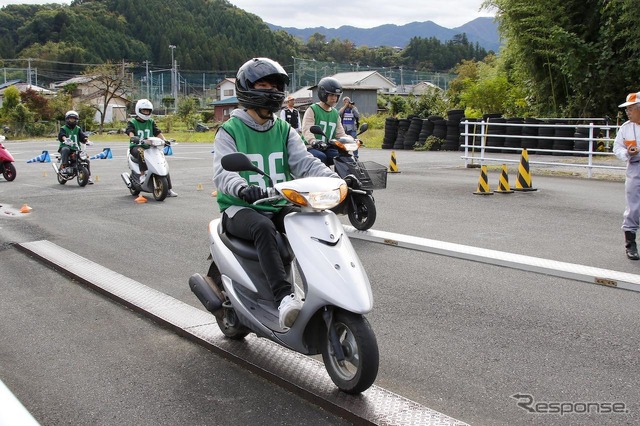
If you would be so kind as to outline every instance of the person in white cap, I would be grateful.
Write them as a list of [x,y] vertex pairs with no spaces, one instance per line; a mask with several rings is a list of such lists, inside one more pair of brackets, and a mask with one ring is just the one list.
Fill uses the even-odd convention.
[[298,110],[294,108],[295,103],[295,99],[293,96],[289,95],[286,100],[286,105],[281,111],[280,118],[284,120],[290,124],[292,128],[296,130],[300,135],[301,131],[301,122]]
[[637,248],[636,237],[640,219],[640,159],[638,143],[640,139],[640,92],[628,94],[625,102],[618,106],[625,109],[628,119],[620,128],[615,138],[613,150],[614,154],[620,159],[627,162],[625,185],[626,208],[623,217],[622,227],[625,238],[625,249],[627,257],[632,260],[640,259]]

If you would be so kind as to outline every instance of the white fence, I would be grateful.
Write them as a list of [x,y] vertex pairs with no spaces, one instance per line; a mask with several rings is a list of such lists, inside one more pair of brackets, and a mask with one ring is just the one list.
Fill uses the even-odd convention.
[[[600,125],[592,123],[571,125],[567,124],[517,123],[503,123],[486,121],[472,122],[466,120],[461,122],[465,130],[459,133],[464,139],[464,143],[460,146],[464,148],[464,154],[461,158],[465,160],[465,166],[468,166],[475,161],[479,161],[481,165],[486,162],[519,163],[520,159],[504,158],[499,158],[492,155],[497,151],[507,153],[511,152],[519,154],[523,151],[524,147],[512,147],[496,145],[487,145],[487,138],[493,138],[504,139],[505,142],[510,139],[524,140],[529,139],[553,141],[580,141],[585,142],[585,150],[575,150],[526,147],[527,153],[543,154],[560,156],[557,161],[529,161],[529,164],[549,165],[573,167],[583,167],[587,169],[587,175],[590,179],[594,169],[614,169],[623,170],[627,167],[610,165],[603,161],[596,161],[601,158],[615,156],[611,151],[614,139],[612,138],[619,127],[606,124]],[[518,134],[513,135],[509,134],[489,133],[490,126],[492,129],[504,127],[519,127],[524,130],[520,133],[525,133],[524,128],[536,128],[536,133],[540,128],[567,129],[574,129],[574,136],[558,136],[552,135],[546,136]],[[584,157],[586,161],[580,162],[573,162],[561,161],[560,157],[564,159],[569,155]],[[583,136],[575,136],[582,131],[587,133]],[[578,121],[581,119],[563,119],[567,121]]]

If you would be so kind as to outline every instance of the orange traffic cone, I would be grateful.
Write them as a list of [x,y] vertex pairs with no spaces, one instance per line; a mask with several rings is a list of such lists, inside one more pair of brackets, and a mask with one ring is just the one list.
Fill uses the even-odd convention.
[[144,196],[140,195],[134,200],[137,203],[146,203],[147,201],[147,200]]
[[22,213],[30,213],[32,210],[32,208],[26,204],[23,204],[20,210],[18,210]]

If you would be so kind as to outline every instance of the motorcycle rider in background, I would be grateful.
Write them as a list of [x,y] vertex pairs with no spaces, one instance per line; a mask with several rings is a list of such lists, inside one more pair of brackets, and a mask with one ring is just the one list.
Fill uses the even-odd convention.
[[325,139],[317,140],[318,136],[310,132],[311,125],[319,125],[328,139],[329,140],[342,137],[347,135],[341,123],[340,115],[335,107],[342,93],[342,85],[335,79],[330,77],[326,77],[319,80],[317,93],[320,101],[311,105],[304,114],[302,125],[302,134],[307,145],[307,149],[315,156],[328,166],[333,165],[333,159],[339,155],[338,151],[334,148],[328,148]]
[[275,303],[279,310],[279,319],[281,327],[291,327],[303,305],[293,291],[292,283],[288,282],[287,275],[277,247],[276,231],[284,232],[284,217],[295,209],[290,206],[268,203],[253,205],[256,201],[267,197],[265,178],[254,172],[230,172],[221,167],[221,158],[230,153],[243,152],[276,183],[304,177],[317,176],[340,177],[307,152],[299,135],[287,122],[277,117],[285,96],[285,88],[289,81],[288,75],[279,63],[267,58],[254,58],[242,65],[238,71],[235,84],[238,101],[242,108],[233,110],[230,119],[219,128],[214,141],[213,179],[217,190],[217,199],[222,216],[222,224],[226,232],[240,238],[253,241],[257,249],[260,265],[271,286]]
[[[71,110],[65,113],[65,125],[61,126],[58,136],[58,139],[60,143],[58,151],[61,155],[61,173],[67,173],[66,169],[69,167],[69,157],[72,151],[80,151],[80,143],[86,144],[89,139],[78,124],[79,119],[79,115],[75,110]],[[87,157],[87,167],[90,176],[90,161]],[[90,184],[95,183],[89,178],[87,183]]]
[[[141,173],[140,178],[140,183],[144,182],[147,169],[148,169],[144,158],[144,152],[150,145],[144,144],[144,140],[152,136],[158,137],[165,140],[164,136],[151,117],[153,110],[153,105],[148,99],[141,99],[136,102],[135,111],[135,117],[129,121],[125,132],[131,138],[129,147],[131,155],[137,159],[139,164]],[[170,175],[167,176],[169,190],[167,196],[177,198],[178,194],[172,190],[172,185]]]

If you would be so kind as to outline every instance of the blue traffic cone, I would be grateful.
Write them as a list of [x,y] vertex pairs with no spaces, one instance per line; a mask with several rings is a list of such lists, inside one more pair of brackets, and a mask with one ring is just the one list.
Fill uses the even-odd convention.
[[165,146],[164,150],[164,154],[167,155],[171,155],[173,154],[171,146]]
[[49,151],[44,150],[41,155],[38,156],[33,158],[33,159],[27,161],[27,163],[42,162],[51,162],[50,156],[48,152]]
[[89,160],[102,159],[106,158],[107,155],[106,152],[103,151],[89,158],[91,159]]
[[106,157],[107,159],[111,159],[113,158],[111,149],[109,148],[104,148],[103,152],[106,152],[107,156]]

